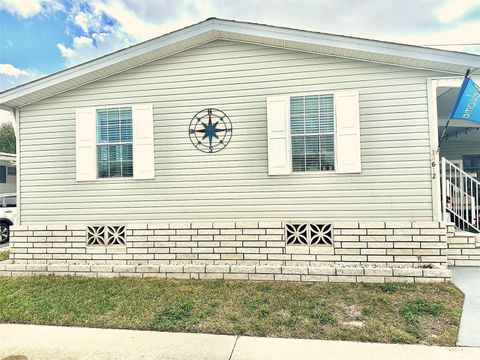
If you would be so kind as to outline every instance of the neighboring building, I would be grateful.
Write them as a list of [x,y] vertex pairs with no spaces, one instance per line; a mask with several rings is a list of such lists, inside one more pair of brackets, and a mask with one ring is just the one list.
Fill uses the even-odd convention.
[[0,194],[9,193],[16,193],[16,154],[2,153],[0,151]]
[[[476,76],[480,67],[480,56],[428,48],[217,19],[209,20],[128,48],[1,93],[0,107],[12,111],[16,120],[19,163],[18,226],[13,235],[11,253],[19,271],[35,271],[154,272],[168,276],[306,280],[377,281],[393,280],[412,281],[426,276],[439,281],[449,277],[446,263],[480,264],[480,254],[465,254],[447,248],[447,230],[442,218],[438,148],[438,133],[444,125],[444,116],[467,68]],[[455,159],[480,154],[478,136],[466,148],[454,147]],[[474,215],[464,220],[476,227]],[[465,206],[455,212],[465,216]]]

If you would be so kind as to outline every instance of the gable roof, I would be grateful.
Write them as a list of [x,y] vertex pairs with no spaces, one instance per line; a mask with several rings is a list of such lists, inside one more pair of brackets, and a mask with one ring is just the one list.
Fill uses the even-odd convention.
[[315,32],[253,23],[211,18],[204,21],[109,54],[0,93],[0,108],[8,109],[23,106],[108,76],[218,39],[243,42],[339,57],[443,72],[462,75],[470,68],[473,73],[480,68],[480,56],[471,54],[353,37]]

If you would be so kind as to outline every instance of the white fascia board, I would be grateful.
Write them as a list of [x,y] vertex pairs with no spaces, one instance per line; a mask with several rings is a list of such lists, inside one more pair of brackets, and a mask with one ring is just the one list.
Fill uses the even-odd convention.
[[14,108],[9,106],[5,104],[1,104],[0,102],[0,110],[10,111],[14,110]]
[[264,37],[287,41],[306,43],[321,46],[326,46],[350,50],[422,60],[476,68],[480,68],[480,56],[476,55],[437,49],[428,48],[419,46],[394,43],[330,34],[318,33],[300,30],[248,23],[239,23],[219,20],[215,20],[217,25],[215,28],[220,31],[228,32],[250,36],[255,36]]

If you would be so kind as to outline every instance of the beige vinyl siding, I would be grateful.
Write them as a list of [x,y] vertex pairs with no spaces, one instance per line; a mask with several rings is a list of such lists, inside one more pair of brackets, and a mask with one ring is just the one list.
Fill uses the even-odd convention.
[[[365,220],[372,219],[432,220],[432,210],[426,77],[439,75],[431,72],[226,41],[216,41],[121,73],[32,104],[21,109],[21,218],[23,224],[46,223],[150,222],[170,220],[272,219]],[[273,95],[347,89],[357,89],[360,95],[362,174],[295,174],[284,176],[267,176],[267,161],[266,96]],[[154,108],[155,162],[155,180],[104,180],[80,183],[75,182],[75,108],[86,106],[125,105],[134,103],[152,103]],[[227,148],[217,154],[204,154],[194,148],[188,139],[188,124],[195,113],[207,107],[216,107],[227,113],[233,123],[233,137]]]

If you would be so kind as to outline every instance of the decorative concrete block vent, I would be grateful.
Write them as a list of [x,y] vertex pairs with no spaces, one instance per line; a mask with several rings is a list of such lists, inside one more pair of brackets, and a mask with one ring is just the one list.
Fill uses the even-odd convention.
[[3,273],[9,275],[44,273],[67,274],[97,276],[158,276],[165,277],[269,280],[374,282],[393,281],[444,281],[450,279],[450,272],[446,269],[447,259],[446,228],[437,222],[339,222],[335,223],[313,222],[273,222],[186,222],[153,224],[103,225],[40,225],[18,226],[12,230],[11,252],[12,264],[3,264]]
[[285,224],[286,240],[286,245],[307,245],[311,246],[318,245],[333,245],[333,229],[332,224],[312,224],[308,223],[300,224],[292,224],[289,223]]
[[89,245],[95,246],[96,245],[104,246],[115,245],[126,245],[126,226],[86,226],[87,237],[86,241],[88,246]]

